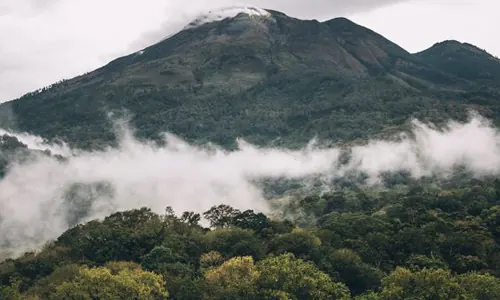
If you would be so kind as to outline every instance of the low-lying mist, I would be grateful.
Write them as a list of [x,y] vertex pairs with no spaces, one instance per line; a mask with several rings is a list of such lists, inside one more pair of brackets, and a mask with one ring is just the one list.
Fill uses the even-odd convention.
[[42,139],[25,134],[6,133],[16,136],[31,148],[40,149],[48,148],[52,153],[64,155],[68,158],[63,160],[45,155],[20,163],[11,163],[5,176],[0,182],[0,246],[16,255],[26,250],[35,249],[77,223],[105,216],[113,212],[146,206],[161,214],[167,206],[172,206],[176,212],[189,211],[204,212],[212,206],[224,203],[237,208],[267,212],[271,209],[258,181],[262,179],[288,179],[303,180],[305,186],[311,178],[318,178],[325,183],[323,190],[334,189],[329,183],[348,174],[362,173],[367,176],[366,185],[380,184],[382,174],[389,172],[406,172],[415,178],[430,176],[450,176],[456,166],[462,166],[476,176],[497,175],[500,171],[500,133],[488,121],[477,115],[472,115],[468,123],[449,122],[447,126],[439,129],[414,120],[412,132],[400,136],[394,141],[375,140],[347,149],[319,147],[313,142],[298,150],[258,147],[240,140],[238,149],[232,152],[212,145],[195,146],[169,134],[165,134],[165,146],[139,142],[128,129],[121,129],[119,147],[103,151],[87,152],[65,146],[46,146]]

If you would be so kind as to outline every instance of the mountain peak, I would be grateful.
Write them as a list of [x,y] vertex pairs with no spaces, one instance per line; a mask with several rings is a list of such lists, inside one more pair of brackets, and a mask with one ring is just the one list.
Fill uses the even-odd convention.
[[484,80],[500,82],[500,60],[490,54],[486,51],[478,47],[468,43],[464,43],[454,40],[447,40],[436,43],[431,47],[423,51],[415,54],[419,57],[434,67],[461,78],[472,80]]
[[446,41],[439,42],[434,44],[433,46],[426,50],[425,50],[421,52],[432,51],[442,51],[446,52],[451,51],[467,51],[474,52],[478,54],[486,54],[490,55],[484,50],[483,50],[476,46],[468,43],[463,43],[459,41],[455,40],[444,40]]
[[184,28],[185,29],[195,28],[205,24],[225,20],[223,19],[233,18],[241,14],[245,14],[252,17],[262,17],[267,18],[271,17],[271,13],[264,9],[256,7],[250,6],[232,6],[224,7],[209,11],[205,13],[199,15]]
[[[500,83],[500,64],[486,55],[477,55],[467,50],[452,51],[446,50],[414,55],[374,31],[344,18],[337,18],[324,22],[294,18],[273,10],[267,10],[249,6],[234,6],[211,11],[201,15],[184,30],[137,53],[116,59],[100,69],[56,85],[43,91],[0,106],[0,113],[6,115],[16,114],[15,129],[27,131],[50,138],[57,137],[81,148],[93,148],[97,140],[101,144],[114,140],[115,134],[110,130],[102,130],[109,120],[104,113],[103,106],[112,111],[124,108],[134,116],[131,125],[135,127],[139,136],[154,138],[166,130],[194,142],[214,142],[225,146],[232,145],[237,136],[260,145],[270,143],[299,145],[315,135],[320,139],[346,140],[352,138],[362,138],[400,124],[402,119],[414,114],[414,108],[429,104],[432,109],[445,102],[440,100],[443,94],[455,98],[459,92],[488,83]],[[10,119],[0,119],[0,126],[11,127]],[[46,116],[51,116],[51,126],[47,125]],[[388,117],[393,119],[390,124],[382,123]],[[344,133],[355,128],[353,135]],[[443,43],[452,45],[458,43],[451,41]]]

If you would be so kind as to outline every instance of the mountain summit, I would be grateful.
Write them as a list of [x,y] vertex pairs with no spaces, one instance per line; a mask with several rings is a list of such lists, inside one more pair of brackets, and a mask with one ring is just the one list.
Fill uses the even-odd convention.
[[461,45],[456,52],[452,44],[437,45],[424,52],[412,54],[375,32],[342,17],[323,22],[296,19],[277,11],[248,7],[232,7],[202,15],[176,34],[137,53],[119,58],[94,71],[1,105],[0,114],[16,117],[1,119],[2,126],[30,132],[50,138],[56,137],[85,148],[106,144],[115,140],[107,113],[126,110],[132,114],[132,123],[141,137],[156,138],[160,132],[170,131],[194,142],[213,142],[230,147],[238,136],[259,144],[275,143],[288,146],[301,146],[315,136],[322,140],[345,141],[370,137],[376,134],[389,134],[405,125],[411,117],[435,121],[452,118],[463,118],[471,107],[497,118],[498,112],[498,60]]
[[189,23],[184,29],[195,28],[204,24],[214,22],[221,21],[228,18],[234,18],[240,14],[244,14],[248,16],[252,16],[258,18],[269,18],[272,16],[269,12],[264,9],[250,6],[231,6],[209,11],[196,17],[196,19]]
[[492,83],[500,83],[500,60],[483,50],[475,46],[468,43],[463,43],[453,40],[449,40],[437,43],[430,48],[415,55],[424,59],[437,68],[463,78],[473,80],[493,81]]

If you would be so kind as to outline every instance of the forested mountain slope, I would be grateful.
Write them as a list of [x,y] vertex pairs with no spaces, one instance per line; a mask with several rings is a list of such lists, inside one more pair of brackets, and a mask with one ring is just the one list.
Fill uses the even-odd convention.
[[323,22],[296,19],[271,10],[268,15],[250,15],[244,14],[186,29],[142,51],[114,60],[102,68],[1,105],[1,125],[47,137],[59,137],[81,147],[93,147],[114,139],[108,112],[121,113],[124,109],[132,114],[132,125],[137,128],[139,136],[155,138],[159,132],[169,131],[196,142],[213,142],[226,146],[234,145],[234,139],[238,136],[259,144],[276,143],[289,146],[301,146],[315,136],[323,140],[344,141],[392,132],[413,117],[425,120],[463,119],[467,110],[473,108],[498,121],[499,60],[470,45],[446,41],[418,54],[411,54],[382,36],[342,17]]

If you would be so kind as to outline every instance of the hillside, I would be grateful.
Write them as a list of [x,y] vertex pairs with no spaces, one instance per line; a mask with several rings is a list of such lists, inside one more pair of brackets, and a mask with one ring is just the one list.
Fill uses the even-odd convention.
[[[466,110],[472,107],[497,122],[499,118],[498,94],[497,60],[483,52],[464,50],[451,62],[444,56],[435,54],[443,47],[438,45],[415,56],[382,36],[342,17],[324,22],[295,19],[273,10],[266,14],[256,15],[241,13],[237,16],[193,26],[139,52],[117,59],[94,71],[0,105],[1,126],[29,132],[49,138],[58,137],[80,147],[92,148],[114,140],[109,113],[122,114],[124,110],[132,115],[131,121],[139,136],[155,139],[160,132],[169,131],[195,142],[210,142],[232,147],[237,136],[258,144],[277,144],[292,147],[301,146],[315,136],[333,142],[344,141],[389,134],[404,127],[412,116],[425,120],[464,119]],[[475,72],[463,73],[472,64],[476,67]],[[484,75],[488,73],[488,89],[484,88]],[[457,45],[458,49],[470,49],[465,45]]]

